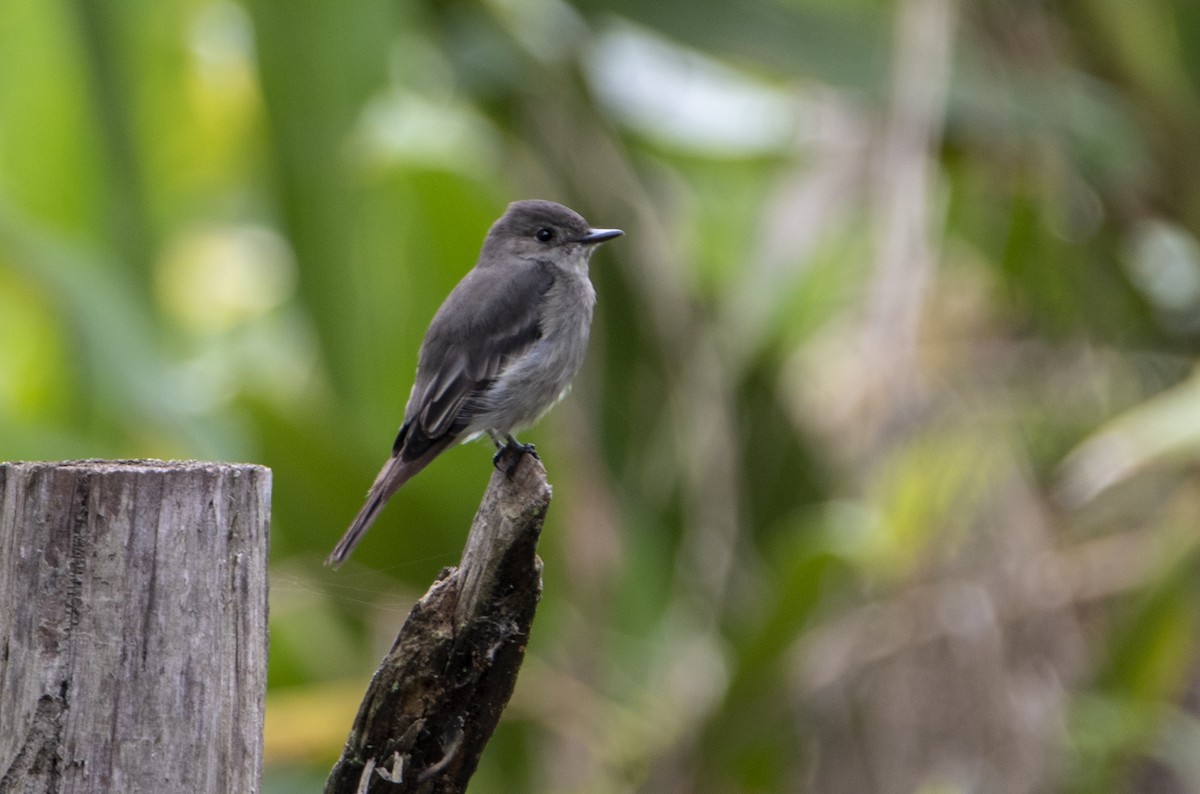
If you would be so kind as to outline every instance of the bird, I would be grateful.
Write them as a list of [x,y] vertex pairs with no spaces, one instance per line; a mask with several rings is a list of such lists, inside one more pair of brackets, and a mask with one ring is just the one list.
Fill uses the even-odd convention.
[[419,350],[416,375],[392,451],[369,490],[364,504],[325,562],[338,568],[358,545],[389,499],[408,481],[453,444],[472,440],[486,433],[497,447],[494,464],[508,445],[523,454],[537,454],[533,445],[521,444],[514,435],[534,424],[565,395],[586,354],[596,294],[588,275],[589,260],[599,244],[623,235],[620,229],[592,228],[578,212],[553,201],[534,199],[512,202],[487,233],[476,265],[457,284],[434,315]]

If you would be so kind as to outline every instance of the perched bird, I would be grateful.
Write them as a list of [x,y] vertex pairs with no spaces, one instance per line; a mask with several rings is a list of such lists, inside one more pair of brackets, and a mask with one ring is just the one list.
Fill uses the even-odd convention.
[[542,199],[513,202],[487,233],[477,264],[453,289],[433,318],[420,349],[416,377],[391,454],[368,493],[366,502],[325,562],[336,567],[354,550],[385,504],[400,487],[450,446],[487,432],[500,451],[508,444],[533,454],[533,445],[521,445],[512,434],[532,425],[564,395],[585,357],[596,294],[588,277],[588,264],[596,245],[624,234],[620,229],[593,229],[579,214],[562,205]]

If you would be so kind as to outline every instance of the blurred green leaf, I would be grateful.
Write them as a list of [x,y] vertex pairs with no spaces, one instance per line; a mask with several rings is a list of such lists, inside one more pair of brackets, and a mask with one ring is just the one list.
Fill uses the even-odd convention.
[[1200,676],[1195,607],[1197,244],[1200,234],[1200,5],[1184,0],[1067,4],[753,0],[655,3],[506,0],[412,4],[190,0],[182,4],[15,0],[0,6],[0,440],[10,457],[170,456],[252,459],[274,469],[272,703],[300,732],[273,727],[270,791],[318,786],[344,727],[316,724],[385,651],[415,594],[457,556],[491,468],[487,443],[452,449],[396,496],[351,563],[336,573],[320,565],[389,452],[411,384],[421,337],[443,297],[473,264],[488,226],[513,198],[550,197],[627,232],[592,261],[598,302],[588,362],[568,400],[527,436],[542,449],[556,492],[541,544],[547,585],[517,698],[475,777],[481,791],[1135,791],[1154,775],[1196,781],[1194,691]]

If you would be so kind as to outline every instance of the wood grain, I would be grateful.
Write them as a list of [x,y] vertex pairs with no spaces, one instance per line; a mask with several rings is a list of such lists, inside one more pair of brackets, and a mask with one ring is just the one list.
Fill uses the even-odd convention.
[[0,464],[0,792],[257,792],[261,773],[261,739],[267,651],[267,558],[271,472],[260,466],[138,460]]

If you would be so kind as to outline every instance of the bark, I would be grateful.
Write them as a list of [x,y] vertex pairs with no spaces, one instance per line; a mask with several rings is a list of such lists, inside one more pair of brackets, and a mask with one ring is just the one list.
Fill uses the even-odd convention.
[[411,611],[393,646],[372,679],[342,755],[326,783],[325,794],[398,793],[444,794],[463,792],[514,688],[541,590],[541,563],[535,549],[552,492],[539,459],[506,447],[475,517],[459,567],[445,569]]

